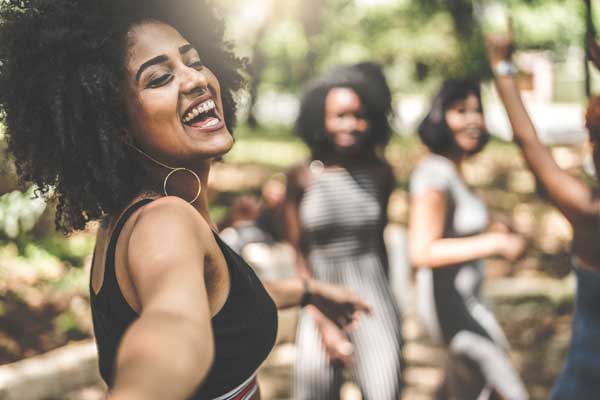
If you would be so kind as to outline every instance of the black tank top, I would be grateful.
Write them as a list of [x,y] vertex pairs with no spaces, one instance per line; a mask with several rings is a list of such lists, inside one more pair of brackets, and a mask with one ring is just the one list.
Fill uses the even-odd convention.
[[[230,276],[230,290],[225,305],[212,319],[212,323],[215,345],[215,360],[207,377],[201,386],[190,399],[213,399],[234,389],[251,377],[270,352],[275,342],[277,327],[277,311],[274,303],[250,266],[215,234],[215,238],[225,258]],[[99,293],[95,294],[90,283],[91,307],[99,359],[99,368],[102,377],[110,388],[113,382],[116,355],[119,344],[127,328],[138,318],[138,314],[131,308],[123,296],[118,285],[115,272],[115,250],[118,237],[125,223],[134,211],[153,200],[145,199],[136,203],[126,210],[118,222],[111,236],[107,251],[103,283]]]

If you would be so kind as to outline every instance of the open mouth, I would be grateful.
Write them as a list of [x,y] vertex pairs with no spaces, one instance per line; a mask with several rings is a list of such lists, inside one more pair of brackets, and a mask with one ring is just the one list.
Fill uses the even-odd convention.
[[480,129],[470,129],[468,130],[467,131],[467,135],[472,139],[479,139],[482,133]]
[[216,107],[214,100],[210,99],[204,101],[189,109],[186,112],[182,118],[182,121],[185,125],[196,128],[209,128],[218,126],[221,122]]

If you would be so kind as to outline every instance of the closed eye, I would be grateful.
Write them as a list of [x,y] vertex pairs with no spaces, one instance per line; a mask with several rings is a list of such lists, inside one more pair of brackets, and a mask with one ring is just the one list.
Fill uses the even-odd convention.
[[172,74],[165,74],[163,75],[162,75],[157,78],[153,79],[148,83],[148,87],[150,88],[154,88],[166,85],[168,83],[172,80],[173,76]]
[[188,65],[188,67],[193,68],[197,70],[202,70],[204,68],[204,64],[200,61],[196,61]]

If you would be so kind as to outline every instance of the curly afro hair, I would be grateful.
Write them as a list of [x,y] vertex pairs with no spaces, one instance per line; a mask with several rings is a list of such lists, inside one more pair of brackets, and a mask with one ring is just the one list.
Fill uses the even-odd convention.
[[391,92],[380,66],[369,61],[357,64],[339,67],[310,83],[305,90],[301,101],[299,115],[296,121],[295,131],[309,147],[314,159],[320,159],[326,157],[334,151],[324,127],[325,115],[325,103],[328,93],[335,88],[345,88],[352,89],[359,97],[365,108],[369,125],[369,134],[366,144],[369,152],[373,153],[388,143],[391,135],[391,129],[389,118],[392,109],[391,104],[392,99]]
[[84,228],[87,222],[116,213],[141,191],[141,171],[123,140],[123,131],[127,124],[124,101],[127,52],[127,33],[134,24],[150,20],[162,21],[174,27],[197,48],[206,64],[217,76],[221,85],[226,123],[231,132],[235,123],[234,93],[244,85],[242,74],[246,62],[234,55],[231,44],[224,40],[224,23],[208,0],[5,0],[0,7],[0,106],[6,127],[9,151],[14,158],[19,176],[37,186],[39,194],[47,198],[55,197],[57,201],[56,227],[66,233]]
[[[471,94],[475,95],[482,107],[480,85],[478,81],[465,79],[448,79],[442,85],[438,93],[434,98],[430,110],[418,127],[417,131],[423,143],[428,147],[431,152],[438,154],[446,154],[455,147],[454,137],[446,122],[446,113],[450,107],[458,101],[466,99]],[[482,150],[489,140],[489,136],[488,132],[484,132],[481,136],[479,145],[472,154],[474,154]]]

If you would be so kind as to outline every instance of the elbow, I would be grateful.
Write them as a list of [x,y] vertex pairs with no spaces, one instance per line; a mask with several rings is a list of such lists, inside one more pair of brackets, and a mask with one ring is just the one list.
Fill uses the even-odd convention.
[[409,260],[412,267],[416,269],[427,267],[429,263],[428,260],[427,254],[423,251],[417,251],[411,250],[409,253]]
[[432,252],[433,248],[433,242],[429,241],[413,241],[411,244],[409,241],[409,261],[412,267],[416,269],[423,268],[429,268],[433,267],[436,262],[434,255]]
[[417,269],[424,268],[428,267],[428,263],[426,262],[421,258],[413,258],[411,257],[410,261],[412,268]]

